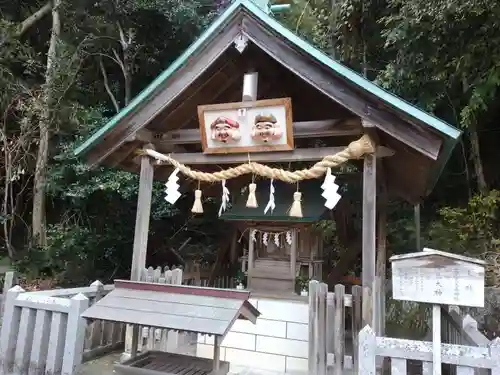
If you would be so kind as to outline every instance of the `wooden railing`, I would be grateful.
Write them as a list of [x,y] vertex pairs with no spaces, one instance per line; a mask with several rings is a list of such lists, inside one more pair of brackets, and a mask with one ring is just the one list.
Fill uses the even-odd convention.
[[212,265],[195,263],[194,261],[186,264],[183,270],[183,284],[188,285],[192,285],[205,287],[226,288],[235,288],[236,286],[235,277],[233,276],[234,270],[230,264],[221,265],[219,269],[219,275],[214,277],[212,285],[209,285],[209,281],[213,266]]
[[[362,375],[374,375],[377,370],[377,359],[384,358],[390,358],[391,374],[408,374],[408,361],[416,361],[421,363],[421,371],[416,372],[423,375],[433,375],[433,346],[431,342],[383,337],[377,337],[370,326],[365,326],[360,332],[358,338],[358,345],[359,371],[355,374]],[[496,338],[486,347],[471,346],[441,343],[441,364],[452,366],[456,375],[469,375],[484,371],[493,375],[500,375],[500,338]]]
[[[477,321],[468,314],[464,314],[458,306],[443,306],[441,309],[441,335],[443,343],[487,348],[492,343],[483,333],[479,331]],[[445,365],[448,374],[453,375],[457,374],[456,366]],[[474,372],[475,375],[488,375],[488,369],[476,369]]]
[[20,286],[11,287],[4,297],[5,301],[2,329],[0,335],[0,362],[3,366],[0,373],[19,374],[25,374],[28,370],[27,366],[37,373],[66,373],[70,374],[84,361],[96,358],[122,346],[124,341],[124,328],[122,324],[107,322],[95,321],[89,324],[80,317],[81,313],[107,293],[113,289],[113,285],[105,286],[97,280],[88,287],[29,292],[24,291]]
[[[342,375],[345,369],[357,369],[357,339],[361,326],[362,290],[360,286],[353,286],[351,295],[345,293],[345,286],[339,284],[334,286],[334,292],[328,292],[328,285],[311,280],[309,287],[309,374],[326,375],[329,367],[335,375]],[[350,327],[348,331],[345,326]]]

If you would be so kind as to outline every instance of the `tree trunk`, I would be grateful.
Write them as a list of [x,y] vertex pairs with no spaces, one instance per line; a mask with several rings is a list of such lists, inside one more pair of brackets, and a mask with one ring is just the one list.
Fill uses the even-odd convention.
[[57,58],[57,49],[60,37],[61,27],[59,11],[60,0],[53,0],[52,15],[52,30],[47,58],[45,81],[43,96],[44,106],[39,122],[40,137],[35,170],[32,221],[32,232],[36,245],[46,245],[46,206],[45,187],[47,176],[47,172],[49,145],[49,139],[50,125],[52,121],[53,87],[56,71],[55,63]]
[[475,124],[471,123],[468,128],[468,130],[471,146],[471,158],[473,162],[477,183],[478,190],[481,194],[485,194],[489,191],[485,178],[484,173],[483,166],[480,154],[480,150],[479,139],[477,129]]

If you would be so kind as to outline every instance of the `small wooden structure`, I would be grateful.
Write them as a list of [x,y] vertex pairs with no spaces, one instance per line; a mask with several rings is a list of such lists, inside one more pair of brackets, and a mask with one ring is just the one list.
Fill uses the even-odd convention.
[[[363,320],[378,328],[383,325],[374,322],[383,320],[384,288],[375,289],[377,278],[384,281],[386,273],[386,203],[389,196],[417,204],[431,191],[461,134],[457,129],[400,99],[322,53],[277,22],[269,12],[268,1],[235,0],[178,59],[111,120],[74,151],[77,156],[84,156],[91,166],[102,164],[140,174],[140,181],[131,278],[138,281],[146,262],[153,179],[166,181],[174,168],[167,163],[157,163],[151,152],[171,157],[178,162],[206,172],[220,171],[220,166],[249,162],[248,153],[207,154],[203,149],[197,113],[198,106],[238,102],[254,103],[258,100],[290,98],[293,108],[292,130],[294,142],[287,142],[288,151],[251,152],[251,161],[263,163],[310,163],[346,150],[346,146],[364,134],[375,146],[373,151],[363,155],[357,164],[363,171],[362,235],[359,244],[362,254],[362,283],[364,294]],[[289,290],[298,269],[297,238],[294,234],[295,239],[285,260],[273,260],[264,256],[262,268],[255,250],[250,246],[245,261],[249,264],[251,284],[261,276],[261,286],[279,285]],[[272,282],[254,269],[278,269],[283,279],[282,284],[276,277]],[[228,187],[233,193],[249,183],[251,176],[228,181]],[[318,249],[318,256],[309,254],[310,274],[315,275],[314,268],[321,256]],[[215,191],[210,187],[205,188],[203,195],[220,195],[220,184]],[[246,219],[245,229],[264,230]],[[235,245],[230,257],[233,261],[240,256]],[[253,82],[252,90],[244,90],[244,82]],[[287,222],[285,230],[296,229],[295,223]],[[180,187],[181,192],[192,191],[194,187]],[[269,223],[273,228],[267,231],[277,231],[279,226]],[[307,204],[308,197],[304,196],[303,205]]]
[[[168,375],[186,374],[191,372],[202,375],[225,375],[229,370],[229,363],[220,361],[219,350],[220,344],[237,318],[242,318],[255,322],[260,313],[248,302],[249,292],[229,290],[137,282],[117,280],[113,291],[82,314],[83,318],[134,324],[131,358],[125,362],[116,366],[117,373],[121,375]],[[148,351],[137,357],[137,347],[140,325],[185,332],[189,332],[214,335],[215,346],[213,364],[209,360],[184,355],[162,352]]]

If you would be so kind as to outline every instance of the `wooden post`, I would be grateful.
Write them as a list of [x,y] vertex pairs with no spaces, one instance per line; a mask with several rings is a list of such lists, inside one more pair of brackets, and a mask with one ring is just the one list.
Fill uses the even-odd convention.
[[420,215],[420,204],[416,204],[414,207],[414,213],[415,227],[416,247],[416,251],[421,251],[421,236]]
[[373,304],[373,289],[375,280],[376,262],[376,158],[374,154],[364,156],[363,181],[363,200],[362,233],[362,283],[364,292],[363,297],[363,325],[369,324],[370,326],[375,327]]
[[85,319],[80,316],[89,306],[89,301],[87,297],[81,293],[79,293],[70,299],[70,305],[67,320],[67,324],[65,341],[63,362],[62,363],[62,374],[74,374],[78,373],[79,366],[81,365],[84,346],[86,326],[87,326]]
[[385,189],[385,184],[382,184],[381,193],[379,197],[377,233],[377,247],[376,270],[376,276],[378,280],[379,289],[374,291],[378,300],[376,316],[378,317],[378,323],[376,331],[377,336],[385,336],[385,318],[386,282],[387,246],[387,193]]
[[151,205],[152,192],[154,168],[153,169],[152,159],[148,156],[141,156],[141,167],[137,208],[132,261],[131,280],[140,281],[142,271],[146,266],[146,259],[149,225]]
[[433,349],[433,375],[441,375],[441,306],[434,303],[432,313],[432,327]]
[[376,371],[376,348],[377,346],[375,333],[373,331],[369,326],[365,326],[360,332],[358,336],[358,346],[354,349],[358,351],[359,369],[357,373],[364,375],[375,375]]
[[290,269],[291,275],[293,279],[293,283],[295,283],[296,272],[297,246],[298,241],[297,230],[293,228],[292,233],[292,240],[290,258]]
[[215,375],[219,375],[218,374],[220,367],[220,349],[221,337],[219,336],[215,336],[214,339],[214,348],[213,367],[213,371]]
[[21,308],[16,307],[16,300],[19,294],[26,292],[19,286],[15,286],[9,290],[5,296],[4,313],[0,336],[0,364],[2,364],[2,368],[0,368],[0,373],[9,373],[9,368],[13,365],[15,353],[17,338],[19,332],[21,316]]
[[254,255],[255,248],[255,244],[253,240],[252,241],[254,229],[250,229],[249,237],[248,250],[248,254],[247,275],[247,288],[251,290],[251,278],[254,266],[254,261],[255,253]]
[[230,251],[230,260],[231,264],[233,264],[237,262],[237,250],[238,232],[237,228],[234,228],[233,231],[233,235],[231,240]]
[[250,73],[246,73],[244,76],[243,82],[242,101],[256,101],[257,99],[258,85],[258,74],[257,72],[254,72]]
[[317,356],[318,351],[316,339],[317,326],[318,322],[317,320],[318,306],[317,306],[319,287],[319,283],[315,280],[309,282],[309,305],[308,344],[308,374],[317,374],[318,369]]
[[[3,293],[2,291],[3,296],[6,296],[8,291],[17,284],[17,276],[15,271],[7,271],[4,278]],[[0,318],[3,314],[3,312],[6,299],[4,298],[0,308],[1,309],[0,314]]]

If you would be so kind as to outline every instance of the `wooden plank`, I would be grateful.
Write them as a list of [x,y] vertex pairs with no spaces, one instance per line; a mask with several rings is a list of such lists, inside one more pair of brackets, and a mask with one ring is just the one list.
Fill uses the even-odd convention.
[[235,38],[240,32],[240,17],[235,17],[233,20],[229,21],[224,32],[220,34],[200,54],[191,56],[187,63],[182,66],[177,72],[164,82],[152,96],[151,100],[144,104],[141,109],[133,111],[130,115],[123,119],[121,124],[116,126],[106,135],[106,139],[99,144],[90,151],[87,157],[88,163],[93,166],[97,165],[118,148],[128,137],[144,127],[166,108],[177,97],[217,60],[226,50],[232,46]]
[[496,339],[492,340],[489,346],[489,354],[492,361],[491,368],[491,375],[500,375],[500,338],[494,338]]
[[297,276],[297,270],[296,272],[297,265],[297,261],[298,239],[298,231],[295,229],[293,229],[291,234],[292,236],[292,242],[290,252],[290,271],[294,281],[295,283],[295,279]]
[[326,304],[327,302],[328,286],[324,283],[320,283],[317,296],[318,298],[317,327],[316,336],[318,351],[318,366],[316,374],[321,375],[327,375],[327,357],[326,328],[327,308]]
[[[287,151],[255,153],[250,153],[250,161],[265,163],[280,162],[303,162],[320,160],[323,158],[343,151],[347,147],[319,147],[317,148],[299,148],[292,151]],[[189,165],[236,164],[247,162],[249,158],[248,153],[238,154],[226,154],[208,155],[201,153],[178,153],[170,155],[176,160],[181,163]],[[393,151],[384,147],[378,147],[376,153],[376,157],[384,157],[391,156],[395,153]]]
[[37,310],[36,314],[31,355],[30,362],[29,375],[38,375],[44,372],[47,359],[47,353],[48,347],[47,343],[49,339],[50,334],[51,312],[44,310]]
[[362,354],[359,358],[359,372],[355,372],[363,375],[376,375],[376,359],[377,339],[374,332],[369,326],[365,326],[359,334],[358,347],[354,349],[357,350],[361,354]]
[[[409,360],[413,360],[427,362],[432,366],[433,347],[432,342],[382,337],[376,337],[376,356],[403,358]],[[454,365],[482,368],[490,368],[495,365],[493,360],[489,353],[489,348],[488,348],[449,344],[441,344],[441,357],[442,363],[446,363]]]
[[244,18],[242,22],[242,28],[245,35],[264,51],[288,69],[338,103],[346,107],[360,117],[370,122],[388,134],[430,158],[435,161],[439,155],[442,142],[440,138],[431,131],[427,131],[421,126],[404,121],[385,110],[378,107],[378,103],[371,103],[360,95],[361,89],[357,92],[340,79],[334,76],[330,70],[313,61],[307,56],[294,49],[289,43],[278,38],[263,26],[249,18]]
[[149,228],[149,223],[151,207],[153,180],[154,169],[152,159],[148,156],[141,156],[141,167],[137,208],[133,252],[131,276],[131,280],[135,280],[139,281],[141,278],[141,273],[145,266]]
[[338,284],[334,286],[335,294],[335,301],[334,326],[334,356],[335,360],[334,365],[334,374],[342,374],[344,369],[345,343],[345,308],[344,301],[345,289],[344,285]]
[[33,341],[33,335],[35,327],[36,311],[35,309],[23,308],[21,314],[20,326],[17,338],[17,342],[15,352],[15,369],[21,374],[27,374],[29,367]]
[[376,158],[372,155],[368,155],[364,157],[363,180],[362,237],[362,284],[364,290],[370,290],[367,296],[363,295],[363,317],[364,325],[368,324],[372,327],[376,327],[376,323],[373,319],[373,288],[375,279],[376,263]]
[[71,303],[71,307],[68,314],[64,348],[64,355],[62,365],[62,374],[72,374],[78,371],[81,364],[85,338],[86,322],[80,315],[89,307],[89,299],[82,294],[78,294],[70,299]]
[[16,347],[17,338],[20,327],[21,313],[21,309],[17,308],[16,299],[25,292],[20,286],[16,285],[8,291],[5,297],[4,313],[0,336],[0,373],[9,374],[9,368],[13,365]]
[[317,350],[316,332],[317,330],[317,301],[318,297],[319,281],[314,280],[309,283],[309,318],[308,331],[309,329],[308,338],[309,348],[308,355],[308,368],[309,374],[317,374],[317,356],[316,358]]
[[[293,122],[294,139],[328,137],[339,136],[352,136],[362,134],[361,124],[359,119],[354,118],[352,119],[334,119],[315,121]],[[178,129],[169,131],[163,134],[160,139],[155,141],[155,146],[161,147],[183,144],[201,144],[201,136],[199,127],[193,129]]]
[[406,359],[396,358],[391,358],[391,375],[407,375],[407,363]]
[[352,308],[351,312],[352,316],[351,329],[352,336],[354,349],[353,358],[353,365],[354,373],[357,374],[359,366],[359,353],[357,349],[358,347],[358,335],[361,330],[362,326],[362,287],[358,285],[352,286]]

